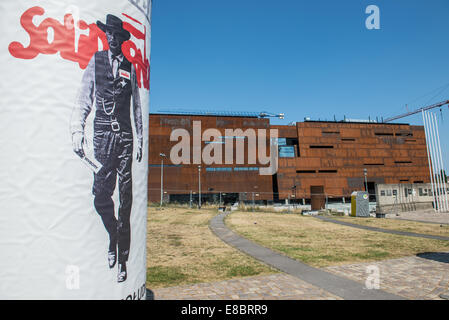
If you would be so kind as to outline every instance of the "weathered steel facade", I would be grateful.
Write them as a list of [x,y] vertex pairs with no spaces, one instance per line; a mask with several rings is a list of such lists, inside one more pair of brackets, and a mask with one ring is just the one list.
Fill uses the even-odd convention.
[[[352,191],[365,190],[365,180],[364,169],[366,169],[366,180],[369,192],[375,194],[375,184],[394,183],[429,183],[429,174],[424,131],[422,126],[411,126],[407,124],[389,124],[371,123],[306,121],[287,126],[271,125],[267,119],[244,117],[198,116],[162,114],[151,114],[150,118],[149,155],[149,201],[160,201],[161,193],[161,153],[165,153],[164,164],[164,199],[182,199],[181,195],[197,197],[199,185],[199,173],[201,177],[201,194],[210,201],[213,194],[216,201],[219,195],[226,199],[226,194],[234,194],[238,199],[250,201],[287,199],[299,201],[313,199],[313,194],[320,190],[317,201],[335,198],[350,197]],[[226,129],[255,129],[277,129],[279,133],[279,168],[277,174],[270,176],[259,175],[257,168],[263,166],[258,163],[248,164],[247,138],[245,141],[245,163],[236,165],[236,140],[233,145],[233,164],[224,164],[225,152]],[[201,121],[201,133],[208,129],[217,129],[222,136],[222,141],[216,142],[223,147],[223,164],[209,164],[201,163],[201,173],[198,169],[199,162],[194,163],[193,154],[193,121]],[[172,131],[180,128],[185,129],[190,135],[190,163],[175,164],[170,161],[170,150],[181,140],[169,141]],[[201,151],[207,146],[209,142],[201,141]]]
[[[219,200],[220,194],[225,199],[232,194],[242,200],[272,200],[272,176],[260,176],[257,168],[262,165],[256,164],[248,164],[248,158],[247,139],[243,139],[245,148],[244,155],[245,163],[237,165],[236,153],[237,139],[233,139],[233,164],[225,164],[225,140],[230,139],[226,134],[225,129],[240,129],[244,131],[248,129],[261,129],[270,130],[269,119],[234,117],[200,116],[171,115],[151,114],[149,128],[149,201],[155,202],[161,199],[161,170],[162,158],[159,153],[165,154],[164,163],[164,199],[177,199],[184,200],[192,194],[193,199],[197,199],[199,190],[199,177],[201,177],[201,190],[202,196],[210,201],[209,195],[214,195],[214,200]],[[201,161],[201,172],[198,168],[199,163],[194,163],[193,153],[193,129],[195,121],[200,121],[202,135],[206,129],[217,129],[221,134],[223,138],[216,146],[222,148],[222,164],[212,164],[208,165]],[[190,163],[173,164],[170,160],[170,153],[172,149],[179,141],[170,141],[170,135],[176,129],[184,129],[190,134]],[[201,141],[201,152],[204,152],[207,142]]]
[[[364,169],[366,169],[366,180],[370,194],[375,194],[375,184],[406,183],[429,183],[429,174],[424,131],[422,126],[411,126],[407,124],[389,124],[342,122],[320,122],[309,121],[296,123],[296,128],[298,144],[295,148],[295,158],[280,158],[280,164],[277,177],[280,199],[291,198],[311,198],[311,188],[316,187],[323,187],[325,195],[329,198],[349,197],[353,191],[365,189],[365,178]],[[280,127],[280,136],[292,136],[293,129],[289,127],[284,130]]]

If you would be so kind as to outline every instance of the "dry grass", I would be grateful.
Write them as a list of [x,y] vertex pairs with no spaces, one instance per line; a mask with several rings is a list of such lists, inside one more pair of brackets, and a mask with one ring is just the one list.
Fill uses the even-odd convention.
[[352,263],[373,261],[412,255],[422,252],[436,252],[449,250],[449,241],[441,241],[393,235],[356,229],[321,221],[316,218],[292,214],[247,212],[236,212],[227,217],[226,221],[227,225],[245,237],[265,246],[316,267],[322,267]]
[[152,288],[166,287],[193,283],[219,281],[240,277],[274,273],[276,271],[260,263],[225,244],[212,233],[208,226],[209,221],[218,211],[205,209],[200,210],[185,208],[167,207],[162,210],[149,207],[147,247],[148,252],[147,259],[148,272],[147,277],[147,287]]
[[333,219],[342,221],[361,225],[381,228],[390,230],[394,230],[417,233],[449,237],[449,225],[444,225],[418,222],[401,220],[397,219],[384,219],[372,218],[350,217],[333,217]]

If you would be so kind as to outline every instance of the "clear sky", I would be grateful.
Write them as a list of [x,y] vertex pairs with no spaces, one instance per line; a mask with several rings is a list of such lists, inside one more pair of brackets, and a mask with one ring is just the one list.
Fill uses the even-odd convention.
[[[449,99],[449,0],[325,0],[227,0],[154,0],[152,18],[151,99],[150,112],[171,108],[243,111],[257,111],[282,112],[286,114],[286,120],[271,119],[274,124],[286,124],[293,121],[303,121],[304,117],[315,119],[341,120],[345,117],[362,119],[386,117],[406,112],[422,106]],[[446,105],[442,111],[442,119],[439,109],[433,109],[439,116],[440,132],[446,168],[449,164],[449,110]],[[368,30],[365,25],[367,5],[378,5],[380,12],[380,30]],[[406,118],[399,121],[422,125],[421,115]]]

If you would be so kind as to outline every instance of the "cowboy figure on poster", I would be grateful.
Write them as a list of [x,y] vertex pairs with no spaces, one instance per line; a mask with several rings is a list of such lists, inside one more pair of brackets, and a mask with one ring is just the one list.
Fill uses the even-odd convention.
[[[110,49],[96,52],[90,61],[83,75],[80,91],[74,107],[71,122],[72,143],[74,152],[84,160],[91,167],[94,172],[93,192],[95,209],[100,216],[109,236],[109,246],[107,256],[108,264],[111,269],[115,266],[118,259],[118,269],[117,282],[124,282],[127,278],[127,271],[126,264],[129,256],[131,236],[130,218],[133,198],[132,187],[133,133],[131,118],[132,113],[137,137],[137,161],[141,162],[143,141],[142,130],[142,115],[136,71],[133,65],[127,60],[122,51],[122,43],[130,39],[130,33],[124,29],[122,19],[110,14],[106,18],[106,23],[97,20],[97,25],[106,35]],[[86,119],[92,110],[96,110],[93,125],[93,148],[94,158],[89,159],[84,149]],[[117,184],[118,175],[119,206],[116,218],[115,205],[112,196]]]

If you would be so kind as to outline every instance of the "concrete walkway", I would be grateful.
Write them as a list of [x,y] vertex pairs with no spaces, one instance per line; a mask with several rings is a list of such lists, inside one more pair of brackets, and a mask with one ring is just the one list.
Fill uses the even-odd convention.
[[283,273],[269,275],[255,276],[209,283],[202,283],[172,287],[154,289],[153,296],[153,300],[340,300],[342,299],[326,291],[290,275]]
[[325,270],[363,283],[366,277],[366,271],[367,267],[373,268],[375,266],[379,272],[380,288],[413,300],[442,300],[444,295],[449,293],[449,252],[433,252],[431,253],[422,253],[415,256],[411,256],[393,259],[371,262],[359,263],[346,265],[326,267]]
[[334,295],[344,299],[355,300],[400,300],[405,298],[379,290],[372,289],[368,289],[363,285],[355,281],[315,268],[259,245],[238,235],[226,227],[223,219],[230,213],[221,213],[210,220],[210,228],[219,238],[230,245],[262,262],[324,290]]
[[449,237],[439,236],[426,234],[422,234],[402,231],[393,230],[385,229],[374,227],[355,224],[343,221],[335,220],[329,217],[323,216],[313,216],[316,218],[325,221],[345,226],[366,230],[391,234],[398,235],[413,237],[424,238],[430,239],[437,240],[449,241]]
[[442,213],[436,212],[432,210],[421,210],[417,211],[401,212],[394,214],[387,214],[386,217],[391,219],[406,220],[418,222],[429,223],[435,223],[440,224],[449,225],[449,213]]

